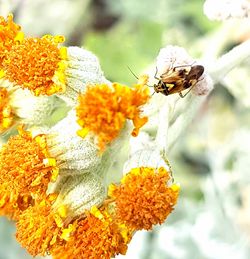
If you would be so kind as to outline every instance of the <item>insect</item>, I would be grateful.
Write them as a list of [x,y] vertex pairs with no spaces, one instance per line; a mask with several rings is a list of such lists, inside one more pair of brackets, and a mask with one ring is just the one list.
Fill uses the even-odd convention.
[[[162,94],[167,96],[175,93],[179,93],[180,97],[184,98],[196,84],[204,72],[204,67],[201,65],[183,65],[181,66],[177,66],[172,68],[168,70],[160,76],[160,78],[156,77],[157,73],[157,69],[156,67],[156,72],[154,78],[158,80],[159,80],[158,83],[153,85],[154,89],[156,93],[162,93]],[[185,89],[189,89],[189,91],[183,95],[182,91],[187,90]]]

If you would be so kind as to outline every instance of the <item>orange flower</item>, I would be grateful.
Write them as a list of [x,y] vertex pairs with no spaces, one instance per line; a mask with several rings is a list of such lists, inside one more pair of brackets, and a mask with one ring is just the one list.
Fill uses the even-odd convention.
[[177,201],[179,190],[179,186],[176,185],[168,186],[168,182],[170,179],[169,173],[163,168],[156,169],[154,168],[142,167],[133,169],[126,175],[123,178],[120,186],[110,185],[109,194],[115,201],[117,218],[123,222],[132,229],[137,230],[145,229],[147,230],[152,229],[152,225],[163,223],[172,210]]
[[83,137],[89,132],[94,133],[98,138],[99,146],[100,150],[104,150],[106,145],[108,144],[118,136],[125,123],[126,119],[129,119],[133,121],[135,127],[131,135],[137,136],[139,130],[147,121],[147,117],[140,117],[140,106],[144,105],[149,100],[149,90],[145,86],[147,79],[131,88],[117,83],[113,83],[112,86],[105,84],[89,86],[84,94],[80,95],[79,100],[79,106],[76,108],[79,125],[84,128],[77,133]]
[[93,258],[91,259],[100,258],[110,258],[120,253],[125,254],[127,249],[127,245],[126,241],[131,239],[125,239],[122,235],[118,225],[114,222],[106,210],[97,211],[98,216],[87,212],[86,218],[79,220],[77,226],[76,230],[69,239],[69,241],[64,243],[64,244],[61,248],[60,246],[53,250],[52,254],[54,259],[63,259],[69,258],[76,259]]
[[61,238],[63,227],[62,220],[61,216],[57,213],[52,213],[52,205],[55,199],[56,199],[56,195],[50,195],[47,199],[42,201],[27,209],[21,214],[17,222],[17,230],[16,237],[22,246],[26,248],[29,253],[33,256],[40,255],[46,255],[53,247],[59,245],[65,241]]
[[0,87],[0,134],[2,133],[12,125],[13,121],[13,114],[12,109],[9,102],[9,95],[7,89],[3,87]]
[[2,68],[2,64],[4,59],[5,59],[7,53],[12,47],[13,46],[18,44],[22,41],[24,36],[22,32],[20,31],[21,27],[13,22],[13,15],[9,14],[6,21],[4,17],[0,16],[0,68]]
[[12,47],[10,51],[7,53],[6,58],[3,63],[3,69],[5,73],[5,77],[16,84],[20,85],[23,88],[27,88],[37,96],[40,95],[51,95],[55,93],[65,91],[65,68],[66,70],[65,60],[67,56],[65,47],[59,48],[58,43],[64,42],[64,37],[60,36],[53,37],[48,35],[41,38],[27,38],[20,44]]
[[66,215],[64,210],[54,210],[53,205],[57,195],[51,195],[45,200],[27,209],[22,213],[17,222],[17,229],[16,238],[20,243],[32,256],[52,254],[54,258],[110,258],[115,255],[120,253],[125,254],[127,247],[127,242],[129,242],[131,238],[128,233],[126,237],[124,234],[124,228],[122,229],[115,223],[105,209],[99,210],[95,207],[93,207],[92,211],[85,214],[83,218],[78,218],[71,222],[71,224],[65,225],[65,218]]
[[[14,218],[15,210],[22,210],[22,207],[27,207],[31,203],[30,196],[33,199],[41,199],[46,196],[46,192],[49,182],[54,181],[56,178],[58,173],[58,169],[55,164],[55,159],[49,157],[47,149],[45,135],[40,135],[34,138],[33,139],[30,133],[20,129],[19,131],[19,135],[11,137],[7,143],[3,147],[0,153],[0,204],[1,202],[0,213]],[[23,198],[24,197],[27,202],[27,206],[21,206]],[[12,210],[13,215],[9,214]]]

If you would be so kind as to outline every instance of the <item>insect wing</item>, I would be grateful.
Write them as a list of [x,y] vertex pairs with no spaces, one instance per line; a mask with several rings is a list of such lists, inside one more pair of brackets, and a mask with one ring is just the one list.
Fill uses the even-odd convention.
[[176,81],[175,82],[173,85],[170,86],[170,84],[168,88],[168,93],[169,95],[177,93],[179,93],[184,90],[186,89],[183,87],[184,83],[184,79],[180,79]]
[[195,79],[197,80],[201,77],[204,72],[204,67],[200,65],[196,65],[192,67],[191,68],[191,69],[187,76],[187,80],[191,80]]

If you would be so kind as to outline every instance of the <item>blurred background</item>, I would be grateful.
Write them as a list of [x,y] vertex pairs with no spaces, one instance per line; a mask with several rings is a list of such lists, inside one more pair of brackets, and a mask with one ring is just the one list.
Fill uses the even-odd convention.
[[[118,258],[149,259],[233,259],[250,259],[250,106],[249,69],[250,59],[246,58],[245,62],[235,68],[220,82],[216,84],[214,89],[192,123],[168,155],[173,168],[175,178],[181,185],[181,194],[178,205],[166,223],[150,232],[140,232],[134,237],[126,256],[118,256]],[[203,0],[147,0],[141,1],[125,0],[0,0],[0,15],[6,16],[9,12],[13,12],[15,22],[21,25],[26,35],[39,36],[46,34],[61,34],[66,36],[65,45],[83,46],[97,55],[107,79],[128,84],[136,81],[126,66],[128,66],[137,74],[150,67],[155,68],[155,60],[160,48],[169,44],[182,46],[195,58],[201,59],[210,64],[217,58],[239,44],[250,39],[250,19],[218,22],[210,21],[203,13]],[[0,217],[0,259],[19,259],[30,258],[15,241],[15,225]]]

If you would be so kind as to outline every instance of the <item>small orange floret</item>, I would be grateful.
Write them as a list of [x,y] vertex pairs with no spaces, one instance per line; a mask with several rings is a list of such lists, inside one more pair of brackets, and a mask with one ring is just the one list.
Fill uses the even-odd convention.
[[101,150],[105,150],[105,145],[108,144],[118,136],[125,123],[126,119],[129,119],[133,121],[135,128],[132,134],[137,135],[139,130],[147,121],[146,117],[141,118],[140,115],[141,111],[139,107],[143,105],[149,100],[149,92],[145,85],[139,85],[139,84],[132,88],[115,83],[110,86],[104,84],[92,86],[89,86],[84,94],[80,95],[79,100],[79,105],[77,108],[78,123],[84,129],[79,131],[79,135],[81,135],[83,131],[85,136],[89,132],[94,133],[98,138],[99,146]]
[[52,254],[54,259],[64,259],[68,258],[77,259],[83,259],[88,258],[92,259],[97,258],[110,258],[118,254],[125,254],[127,249],[127,245],[124,240],[117,225],[111,219],[107,212],[102,212],[100,215],[103,217],[99,218],[87,212],[87,217],[78,221],[76,231],[72,235],[68,242],[65,243],[63,247],[59,247],[53,250]]
[[65,79],[64,70],[66,69],[61,50],[66,48],[59,48],[58,43],[63,41],[63,38],[57,37],[44,36],[43,38],[27,38],[19,45],[13,46],[6,56],[6,58],[3,63],[3,69],[5,72],[5,77],[11,81],[19,85],[23,88],[27,88],[37,96],[40,95],[51,95],[57,92],[61,92],[65,91]]
[[0,87],[0,134],[4,132],[6,130],[12,125],[13,121],[13,114],[11,106],[9,102],[9,95],[7,89],[3,87]]
[[0,216],[6,216],[9,218],[13,220],[17,220],[22,212],[23,211],[34,204],[34,200],[31,196],[23,195],[25,196],[20,195],[13,190],[13,192],[11,193],[7,192],[5,187],[4,185],[0,185]]
[[22,209],[16,206],[19,198],[24,196],[28,197],[32,196],[33,199],[41,199],[46,196],[46,192],[49,182],[55,180],[58,172],[57,167],[49,163],[44,162],[50,160],[46,144],[46,139],[45,135],[40,135],[34,138],[27,132],[20,130],[20,135],[12,136],[9,140],[3,147],[0,153],[0,197],[2,197],[2,206],[0,206],[1,214],[11,217],[8,213],[9,209],[7,207],[11,206],[15,209]]
[[13,22],[13,17],[10,13],[7,17],[7,21],[3,16],[0,16],[0,68],[2,68],[2,64],[4,59],[5,59],[7,53],[12,47],[13,46],[19,44],[21,40],[22,42],[23,37],[23,33],[19,30],[21,30],[21,27]]
[[172,210],[177,201],[179,189],[172,186],[168,186],[168,182],[170,179],[169,173],[163,168],[157,169],[153,168],[142,167],[133,169],[123,178],[120,186],[110,185],[110,196],[114,199],[116,206],[116,213],[118,218],[128,226],[135,230],[147,229],[146,230],[152,229],[152,225],[163,223]]
[[52,206],[55,196],[52,201],[48,199],[52,197],[50,197],[46,200],[41,201],[40,203],[36,204],[32,207],[30,207],[23,212],[20,216],[17,222],[17,229],[16,238],[25,249],[33,256],[41,255],[44,256],[48,252],[55,246],[60,244],[64,241],[60,238],[61,232],[62,234],[61,227],[56,222],[56,214],[52,214]]

